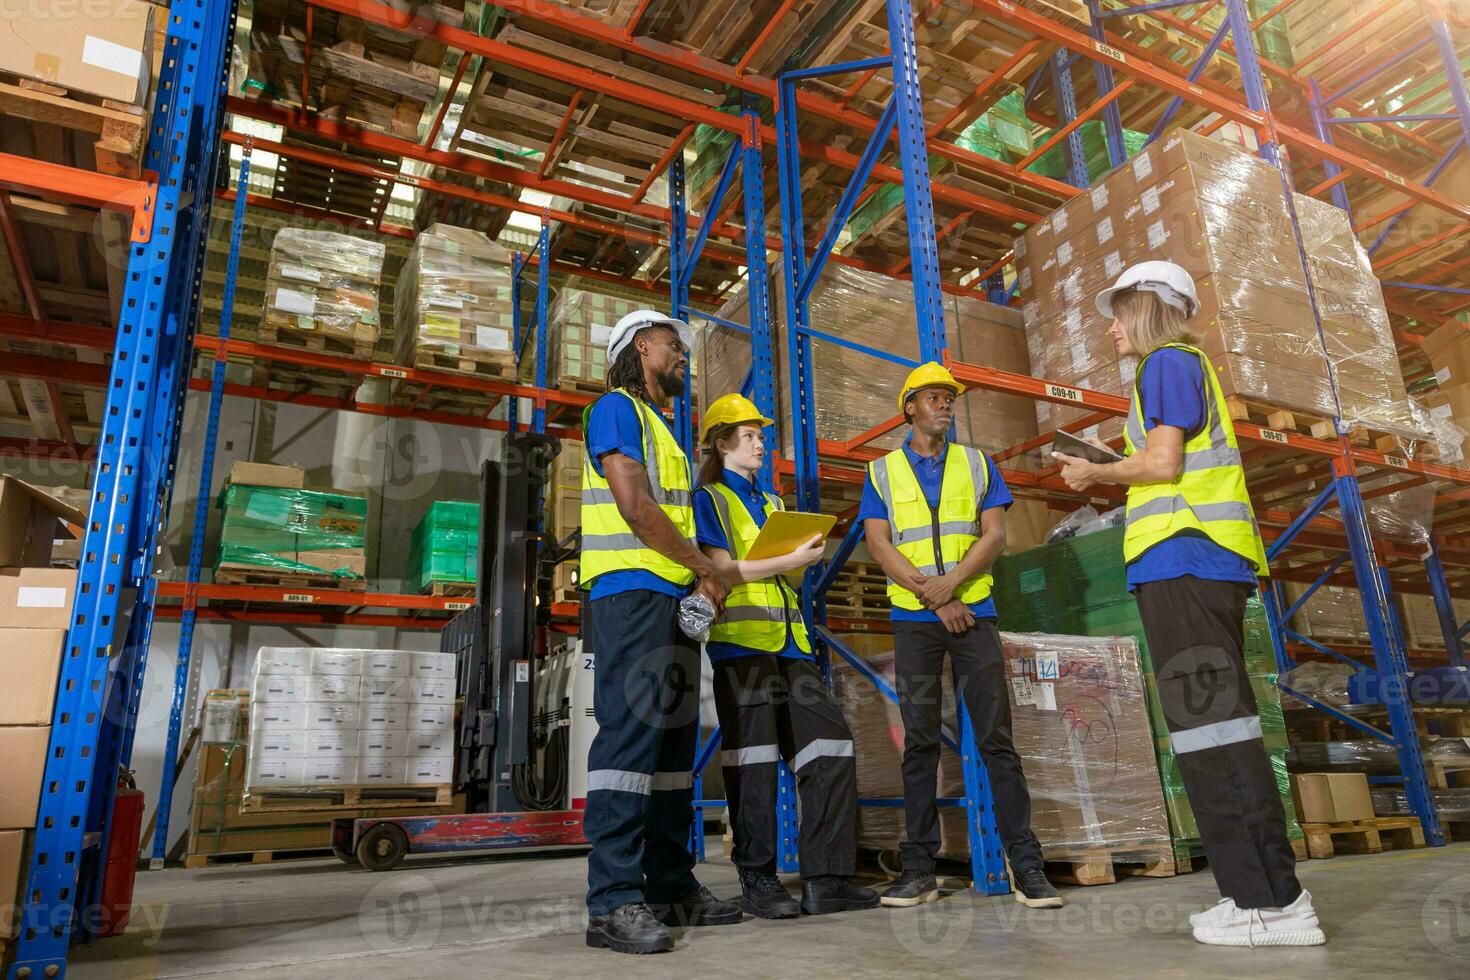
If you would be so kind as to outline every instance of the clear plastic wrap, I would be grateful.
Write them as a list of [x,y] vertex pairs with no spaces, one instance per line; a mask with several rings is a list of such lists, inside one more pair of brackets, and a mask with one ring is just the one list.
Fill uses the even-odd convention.
[[[1427,594],[1398,592],[1400,621],[1407,646],[1416,650],[1445,650],[1445,641],[1433,597]],[[1470,598],[1454,598],[1453,605],[1456,621],[1462,624],[1470,620]]]
[[[828,262],[812,292],[809,305],[811,328],[884,353],[917,360],[919,353],[912,283]],[[909,367],[821,339],[812,339],[815,422],[818,440],[851,440],[899,413],[897,398]],[[975,299],[943,294],[948,350],[956,359],[1025,375],[1031,373],[1020,311]],[[965,393],[957,407],[955,422],[958,441],[992,453],[1035,436],[1035,415],[1030,398],[978,389]],[[740,388],[750,367],[750,339],[744,333],[708,322],[700,352],[700,381],[704,402]],[[783,453],[790,454],[793,407],[784,320],[773,327],[773,365],[776,375],[779,442]],[[718,315],[739,324],[749,324],[748,300],[743,286],[734,291]],[[869,443],[870,447],[887,450],[899,446],[908,430],[902,426]],[[778,277],[771,292],[772,309],[784,310],[784,281]]]
[[452,782],[456,679],[454,654],[379,649],[263,647],[257,653],[253,674],[244,797],[248,809],[251,794],[279,791],[341,793],[346,787],[433,786]]
[[[1289,625],[1297,632],[1317,640],[1326,642],[1335,641],[1357,643],[1369,642],[1366,618],[1359,591],[1352,587],[1324,585],[1315,590],[1298,611]],[[1297,582],[1284,582],[1283,586],[1288,609],[1304,594],[1309,585]]]
[[[1135,642],[1131,639],[1002,633],[1015,743],[1025,769],[1032,800],[1032,825],[1048,858],[1064,858],[1082,849],[1108,847],[1123,850],[1170,845],[1169,825],[1151,741],[1144,686]],[[838,663],[833,680],[855,739],[859,797],[901,797],[902,724],[897,708],[851,667]],[[865,807],[860,810],[859,841],[864,848],[893,848],[902,838],[902,809]],[[969,856],[965,812],[957,808],[941,808],[942,856],[961,859]],[[890,685],[893,678],[892,638],[860,635],[845,638]],[[947,750],[940,754],[939,796],[964,796],[960,757]],[[944,683],[944,718],[949,730],[956,731],[952,686],[946,672]]]
[[511,299],[511,254],[479,232],[437,223],[419,234],[395,282],[395,361],[409,366],[510,378],[515,376],[514,326]]
[[336,233],[284,227],[274,237],[265,288],[262,340],[369,358],[379,335],[379,294],[385,249],[383,244]]
[[[1451,821],[1460,822],[1470,821],[1470,787],[1456,787],[1445,789],[1437,789],[1430,791],[1441,822]],[[1409,816],[1412,812],[1405,790],[1377,788],[1371,790],[1374,811],[1377,816]]]
[[324,575],[339,579],[362,579],[365,574],[365,529],[368,506],[366,496],[345,491],[296,489],[229,484],[222,491],[217,502],[223,513],[216,573],[270,571],[290,575]]
[[[1328,358],[1337,375],[1344,422],[1407,435],[1422,435],[1412,416],[1378,282],[1342,211],[1298,194],[1295,199],[1328,339],[1326,358],[1319,340],[1278,176],[1272,166],[1227,144],[1185,131],[1175,131],[1031,228],[1014,244],[1034,375],[1126,396],[1133,381],[1133,361],[1120,360],[1092,299],[1130,264],[1163,257],[1186,267],[1196,279],[1202,309],[1191,324],[1220,376],[1225,393],[1259,404],[1329,418],[1336,414],[1327,369]],[[1082,409],[1038,403],[1039,425],[1050,429],[1081,417]]]
[[[605,389],[607,377],[606,347],[613,327],[621,317],[636,310],[659,306],[654,301],[642,302],[574,288],[563,288],[554,298],[548,309],[548,386],[600,391]],[[535,369],[534,349],[529,349],[521,361],[522,380],[533,380]]]
[[1470,416],[1456,412],[1458,406],[1445,397],[1432,395],[1436,403],[1432,406],[1410,395],[1409,401],[1415,424],[1429,435],[1428,443],[1412,440],[1403,440],[1402,445],[1405,455],[1411,458],[1425,458],[1449,465],[1464,466],[1466,439],[1470,434],[1460,423],[1470,424]]
[[[1322,703],[1345,709],[1349,703],[1348,687],[1349,679],[1355,672],[1352,667],[1342,663],[1304,662],[1279,677],[1282,685]],[[1298,702],[1283,693],[1282,698],[1295,706]]]
[[1403,488],[1365,498],[1365,508],[1370,526],[1376,536],[1428,546],[1434,522],[1434,512],[1437,489],[1432,483],[1418,483],[1406,476],[1401,482],[1406,484]]
[[1098,512],[1090,505],[1084,505],[1070,513],[1055,524],[1046,535],[1045,543],[1049,544],[1055,542],[1078,536],[1081,532],[1083,527],[1089,526],[1099,518]]

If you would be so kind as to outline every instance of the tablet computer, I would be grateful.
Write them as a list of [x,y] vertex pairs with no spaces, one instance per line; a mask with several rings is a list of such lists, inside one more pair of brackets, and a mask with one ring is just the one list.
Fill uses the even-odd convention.
[[1100,448],[1072,434],[1058,429],[1053,436],[1052,451],[1075,457],[1082,458],[1094,463],[1102,464],[1120,461],[1124,457],[1109,449]]

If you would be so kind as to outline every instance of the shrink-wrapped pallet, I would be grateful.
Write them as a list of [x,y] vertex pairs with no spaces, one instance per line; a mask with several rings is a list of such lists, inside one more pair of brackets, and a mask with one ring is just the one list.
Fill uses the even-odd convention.
[[[1145,260],[1170,260],[1186,268],[1196,280],[1201,308],[1189,325],[1219,374],[1225,394],[1259,408],[1300,412],[1312,419],[1331,419],[1337,412],[1328,370],[1335,374],[1344,422],[1417,439],[1423,435],[1409,404],[1380,287],[1344,213],[1331,205],[1296,194],[1295,203],[1325,331],[1319,339],[1279,177],[1274,167],[1227,144],[1178,130],[1119,167],[1016,240],[1015,252],[1033,374],[1053,381],[1123,395],[1131,393],[1137,359],[1119,357],[1093,299],[1127,267]],[[1043,429],[1078,420],[1086,410],[1042,402],[1036,408]]]
[[511,299],[511,254],[479,232],[437,223],[418,235],[395,282],[395,361],[408,366],[511,379],[515,376],[514,327]]
[[262,341],[365,359],[370,358],[380,332],[379,295],[385,249],[383,244],[336,233],[284,227],[274,237],[264,293],[264,315],[260,330]]
[[[1119,855],[1165,855],[1171,850],[1169,824],[1149,728],[1149,714],[1136,643],[1130,638],[1102,638],[1002,632],[1015,744],[1025,771],[1032,801],[1032,826],[1049,860],[1085,857],[1104,850]],[[855,740],[859,797],[901,797],[902,722],[897,707],[852,667],[834,660],[836,689]],[[899,808],[863,807],[860,812],[859,846],[880,849],[894,848],[903,838],[903,811]],[[854,635],[843,638],[892,686],[894,676],[891,637]],[[961,859],[969,857],[964,809],[941,807],[942,856]],[[947,749],[941,752],[938,787],[940,797],[963,797],[964,785],[960,757]],[[943,714],[948,731],[957,731],[952,686],[946,671],[943,690]]]
[[[605,389],[608,369],[606,351],[613,326],[627,313],[655,305],[570,287],[561,290],[550,303],[547,314],[548,386],[574,390],[600,391]],[[527,381],[534,380],[535,350],[529,346],[521,363],[521,378]]]

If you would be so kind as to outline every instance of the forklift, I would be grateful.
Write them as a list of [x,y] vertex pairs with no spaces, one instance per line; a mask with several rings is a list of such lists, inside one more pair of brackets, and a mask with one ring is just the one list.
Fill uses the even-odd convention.
[[457,654],[457,689],[462,711],[457,723],[455,793],[466,801],[464,814],[348,818],[332,821],[332,848],[339,860],[375,871],[392,870],[409,854],[587,846],[583,830],[587,751],[597,728],[592,707],[594,659],[577,642],[556,653],[541,647],[550,619],[550,581],[556,565],[577,558],[580,531],[561,542],[546,541],[542,530],[546,475],[561,446],[557,438],[532,432],[508,432],[501,461],[484,461],[480,475],[479,563],[474,601],[450,620],[441,633],[441,650]]

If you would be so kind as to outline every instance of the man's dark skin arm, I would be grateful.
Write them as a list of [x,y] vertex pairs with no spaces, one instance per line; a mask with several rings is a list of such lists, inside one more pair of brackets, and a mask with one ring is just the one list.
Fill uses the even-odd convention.
[[603,470],[620,514],[644,545],[693,571],[699,580],[695,591],[704,594],[715,608],[717,616],[723,611],[729,585],[710,559],[692,543],[681,535],[678,529],[653,499],[645,465],[621,453],[611,452],[602,457]]

